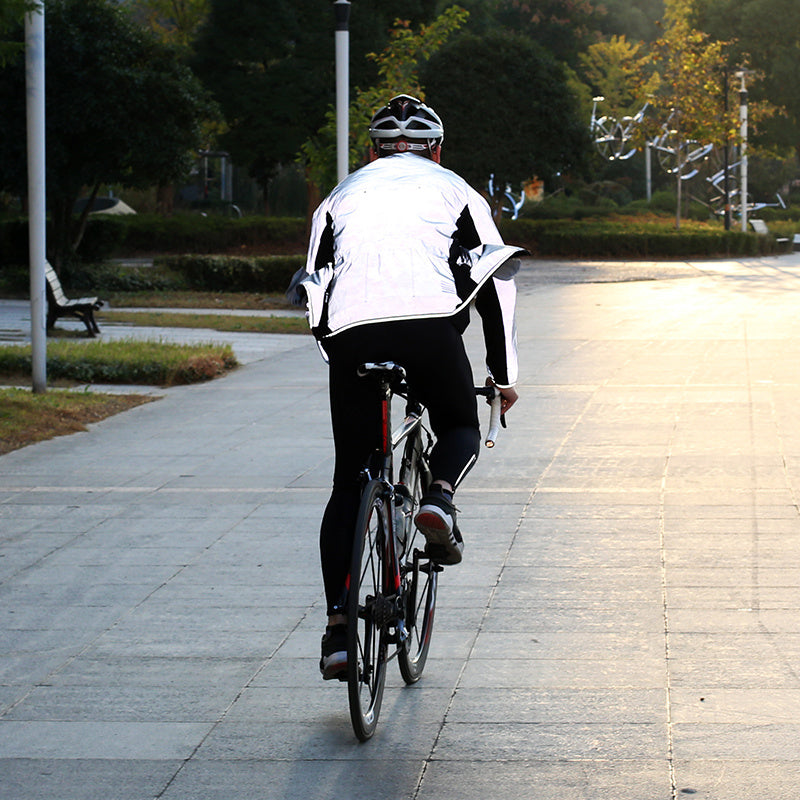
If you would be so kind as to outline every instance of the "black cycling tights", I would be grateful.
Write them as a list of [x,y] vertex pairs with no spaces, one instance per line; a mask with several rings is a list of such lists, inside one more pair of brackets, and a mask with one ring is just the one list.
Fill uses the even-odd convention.
[[423,320],[391,321],[359,326],[324,340],[324,346],[330,358],[330,403],[335,452],[333,490],[322,520],[320,539],[321,561],[329,615],[341,612],[352,547],[352,539],[360,498],[359,474],[377,445],[380,432],[380,407],[376,382],[356,376],[357,367],[364,362],[394,361],[406,369],[408,380],[420,401],[426,406],[436,441],[430,460],[434,479],[446,481],[455,488],[473,465],[479,452],[480,434],[472,371],[460,333],[449,318],[433,318]]

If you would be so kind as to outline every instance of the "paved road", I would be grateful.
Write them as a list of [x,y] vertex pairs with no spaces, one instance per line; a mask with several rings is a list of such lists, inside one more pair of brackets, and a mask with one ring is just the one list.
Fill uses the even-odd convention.
[[[514,797],[547,800],[702,798],[706,800],[795,800],[800,786],[800,288],[800,256],[773,259],[648,266],[651,280],[640,280],[642,265],[527,263],[520,280],[521,401],[511,414],[511,428],[493,451],[486,451],[459,497],[467,547],[463,564],[444,572],[432,655],[422,682],[407,689],[392,669],[379,731],[363,746],[352,737],[343,687],[321,682],[316,665],[324,611],[315,540],[331,468],[324,367],[308,337],[263,336],[264,351],[226,379],[170,390],[159,400],[93,426],[89,431],[0,456],[0,770],[3,800],[212,800],[315,798],[462,800]],[[479,365],[478,332],[469,339]]]

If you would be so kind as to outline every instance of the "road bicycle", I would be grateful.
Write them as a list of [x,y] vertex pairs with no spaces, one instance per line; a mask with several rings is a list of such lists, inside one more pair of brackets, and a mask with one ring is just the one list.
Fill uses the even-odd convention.
[[502,195],[502,212],[508,214],[512,220],[516,220],[523,205],[524,205],[526,197],[523,189],[518,199],[513,195],[510,184],[507,183],[502,191],[499,186],[495,184],[495,178],[494,173],[490,174],[487,188],[489,196],[494,200],[495,197]]
[[635,154],[637,149],[629,144],[637,126],[641,123],[649,106],[649,101],[634,115],[624,116],[621,121],[607,115],[597,116],[597,105],[606,99],[602,96],[594,96],[590,122],[590,134],[600,155],[607,160],[627,160]]
[[[439,574],[444,568],[425,554],[425,539],[416,529],[412,518],[432,479],[428,461],[434,437],[423,423],[424,409],[408,387],[404,367],[392,362],[362,364],[357,373],[366,379],[377,381],[380,391],[381,415],[381,441],[373,457],[362,473],[363,488],[354,536],[347,600],[347,679],[350,714],[356,738],[364,742],[373,735],[379,718],[388,662],[396,658],[405,684],[413,684],[421,677],[428,655],[433,628]],[[489,432],[484,443],[493,447],[500,424],[500,393],[494,386],[476,387],[476,393],[486,396],[491,405]],[[392,397],[397,395],[406,399],[405,417],[396,430],[392,430]],[[400,460],[394,465],[395,450]]]

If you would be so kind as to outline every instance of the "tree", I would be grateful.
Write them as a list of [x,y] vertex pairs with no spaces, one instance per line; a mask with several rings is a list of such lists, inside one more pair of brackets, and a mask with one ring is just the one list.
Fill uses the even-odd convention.
[[192,43],[199,29],[206,19],[210,9],[210,0],[129,0],[131,8],[146,21],[148,25],[159,37],[162,41],[187,49]]
[[[23,20],[26,13],[34,10],[35,4],[30,0],[0,0],[0,36],[5,36],[8,32],[17,28]],[[14,56],[22,51],[24,44],[20,41],[0,41],[0,69]]]
[[730,66],[748,65],[763,74],[763,79],[758,85],[748,80],[748,90],[753,101],[766,100],[782,109],[763,124],[758,139],[763,143],[785,148],[792,147],[800,157],[800,31],[800,17],[796,0],[695,0],[693,19],[696,25],[711,35],[733,41],[730,50]]
[[584,170],[589,147],[587,125],[581,116],[577,100],[569,88],[564,70],[541,46],[522,35],[499,31],[480,37],[469,34],[460,35],[431,58],[421,76],[429,101],[442,117],[445,128],[443,163],[477,186],[484,186],[492,173],[499,185],[517,185],[535,176],[551,184],[559,172]]
[[[369,121],[376,110],[398,94],[410,94],[424,100],[425,92],[420,83],[418,73],[421,64],[428,60],[465,21],[469,14],[458,6],[453,6],[430,24],[421,26],[416,33],[408,20],[396,20],[387,45],[381,53],[368,53],[366,57],[377,65],[379,80],[377,84],[366,89],[356,88],[355,97],[349,108],[349,165],[352,169],[364,164],[371,143],[368,134]],[[336,125],[335,110],[332,106],[327,112],[325,125],[301,147],[300,160],[305,164],[311,190],[315,193],[327,193],[336,183]]]
[[[638,134],[640,143],[660,139],[663,153],[667,147],[673,152],[678,200],[676,227],[680,228],[682,176],[688,155],[697,143],[726,147],[738,138],[738,111],[736,103],[726,103],[723,87],[723,77],[728,64],[727,43],[713,39],[707,34],[693,28],[690,23],[691,0],[665,0],[665,26],[663,36],[651,45],[647,56],[641,61],[641,84],[650,94],[652,113],[646,116],[639,128]],[[764,105],[753,105],[750,117],[754,127],[769,111]]]
[[[199,122],[212,111],[200,83],[170,50],[132,21],[122,9],[103,0],[50,0],[45,17],[46,83],[47,198],[53,226],[49,244],[57,267],[78,250],[90,206],[102,183],[141,187],[177,179],[187,172],[200,145]],[[24,66],[19,59],[0,74],[0,104],[5,112],[0,118],[0,138],[5,144],[0,156],[0,187],[25,195],[25,97]],[[73,219],[73,208],[85,187],[91,197],[80,219]]]
[[[270,179],[281,165],[293,162],[301,145],[324,125],[326,112],[335,97],[334,60],[334,23],[332,3],[319,0],[211,0],[210,15],[195,44],[196,56],[192,64],[221,106],[229,129],[218,141],[238,165],[248,167],[251,175],[266,189]],[[350,22],[351,85],[370,85],[376,78],[375,64],[365,59],[366,53],[383,47],[391,21],[401,13],[416,24],[427,20],[433,13],[434,0],[356,0]]]
[[600,20],[600,29],[605,37],[622,36],[630,41],[639,42],[649,42],[658,38],[659,32],[658,26],[664,12],[664,0],[604,0],[603,5],[607,12],[605,17]]
[[640,108],[644,100],[637,85],[643,42],[630,42],[623,36],[613,36],[606,40],[593,44],[580,57],[583,78],[589,83],[593,95],[604,96],[606,106],[616,118],[620,118],[625,114],[631,114]]
[[596,0],[487,0],[466,0],[463,4],[476,20],[475,33],[483,35],[500,29],[521,34],[543,46],[559,61],[574,65],[580,52],[599,38],[599,32],[606,13],[604,5]]

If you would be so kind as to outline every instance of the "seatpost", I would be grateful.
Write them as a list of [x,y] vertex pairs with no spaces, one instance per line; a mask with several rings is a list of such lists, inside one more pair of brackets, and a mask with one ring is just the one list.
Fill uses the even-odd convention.
[[380,383],[381,391],[381,447],[382,471],[385,477],[391,482],[393,481],[392,470],[392,447],[391,404],[392,397],[391,380],[382,376]]

